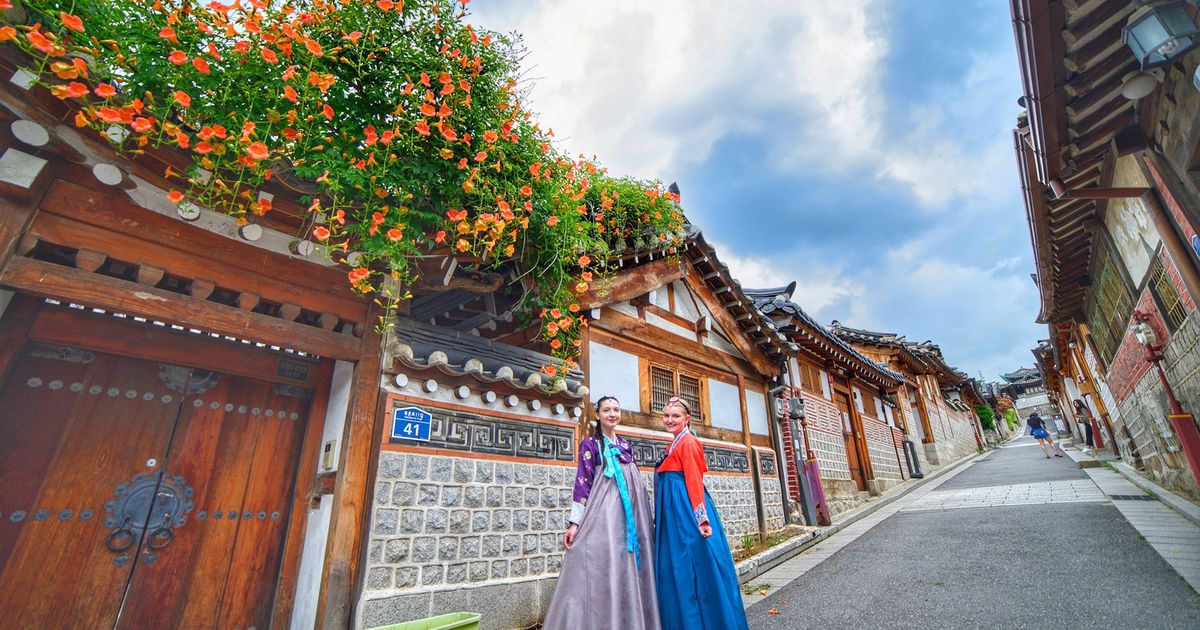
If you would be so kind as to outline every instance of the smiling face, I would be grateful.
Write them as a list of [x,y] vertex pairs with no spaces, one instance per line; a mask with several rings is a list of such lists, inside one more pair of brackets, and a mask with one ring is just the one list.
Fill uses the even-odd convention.
[[606,398],[601,404],[597,412],[597,417],[600,423],[602,431],[606,434],[612,434],[616,426],[620,424],[621,420],[621,411],[619,401],[611,398]]
[[662,414],[662,421],[665,429],[674,436],[678,436],[679,434],[687,429],[690,417],[682,405],[675,403],[671,403],[664,407]]

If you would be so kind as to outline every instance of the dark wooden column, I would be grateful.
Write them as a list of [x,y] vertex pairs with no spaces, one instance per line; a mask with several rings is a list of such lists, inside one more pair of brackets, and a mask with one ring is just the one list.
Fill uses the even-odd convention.
[[317,610],[317,626],[326,630],[339,630],[351,627],[361,568],[363,541],[369,535],[367,513],[372,495],[370,488],[376,442],[380,439],[378,404],[380,397],[379,384],[381,376],[382,338],[377,329],[382,310],[373,302],[367,315],[361,356],[354,370],[351,398],[345,423],[333,498],[333,503]]

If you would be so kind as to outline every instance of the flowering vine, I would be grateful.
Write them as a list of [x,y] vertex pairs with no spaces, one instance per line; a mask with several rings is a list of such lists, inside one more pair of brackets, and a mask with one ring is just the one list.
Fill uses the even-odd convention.
[[451,254],[482,268],[517,260],[536,284],[529,306],[542,320],[542,340],[571,367],[579,344],[579,297],[602,272],[596,265],[635,240],[669,247],[678,241],[683,222],[676,201],[655,182],[610,177],[592,161],[565,157],[523,104],[518,78],[520,49],[516,41],[469,24],[466,3],[425,0],[24,0],[0,0],[4,16],[0,39],[26,52],[38,83],[75,107],[74,124],[98,132],[130,154],[165,148],[185,152],[192,164],[185,173],[167,172],[172,202],[198,204],[247,221],[273,211],[271,201],[256,192],[274,178],[304,193],[309,215],[300,236],[320,242],[349,265],[347,279],[358,292],[374,294],[389,308],[408,297],[416,258]]

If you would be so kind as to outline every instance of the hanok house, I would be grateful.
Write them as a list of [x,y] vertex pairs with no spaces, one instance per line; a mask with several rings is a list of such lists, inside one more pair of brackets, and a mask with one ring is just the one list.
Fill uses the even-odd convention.
[[781,425],[787,456],[785,467],[791,499],[801,502],[799,478],[805,459],[818,462],[822,487],[828,510],[816,505],[817,519],[823,519],[861,504],[870,494],[876,494],[903,481],[910,472],[903,463],[903,434],[892,398],[903,378],[863,354],[819,324],[790,299],[796,287],[794,282],[786,287],[747,290],[757,307],[796,348],[787,362],[788,395],[803,399],[805,412],[798,427],[786,422]]
[[[1014,131],[1014,143],[1036,264],[1035,277],[1041,300],[1038,321],[1050,325],[1053,355],[1066,397],[1083,399],[1097,419],[1104,445],[1169,488],[1200,498],[1200,439],[1193,418],[1170,410],[1167,401],[1171,392],[1187,413],[1200,411],[1200,319],[1196,315],[1200,292],[1200,125],[1200,90],[1195,77],[1200,58],[1194,33],[1198,24],[1196,8],[1187,2],[1132,3],[1121,0],[1086,2],[1014,0],[1012,8],[1025,107]],[[1155,335],[1151,345],[1158,347],[1170,392],[1166,391],[1133,328],[1142,324]],[[1170,30],[1159,28],[1170,17]]]
[[[566,528],[578,441],[590,431],[591,403],[603,394],[618,397],[625,411],[622,428],[648,478],[670,442],[656,414],[672,394],[688,401],[708,459],[708,485],[734,547],[785,525],[768,394],[785,344],[766,326],[698,232],[691,232],[679,253],[641,246],[606,262],[619,270],[581,300],[589,317],[580,370],[552,387],[539,370],[554,359],[537,352],[536,323],[523,324],[511,315],[522,289],[508,279],[492,293],[473,287],[419,293],[387,339],[382,386],[384,426],[376,434],[375,479],[358,622],[367,627],[463,609],[482,610],[488,627],[528,627],[539,620],[553,592],[562,557],[561,534]],[[408,433],[405,418],[429,414],[425,436]]]
[[895,333],[884,333],[851,328],[834,321],[831,326],[832,332],[868,357],[885,364],[892,371],[904,376],[895,398],[901,425],[915,434],[924,448],[917,451],[923,461],[935,467],[943,466],[976,452],[983,444],[979,423],[973,405],[981,400],[966,376],[946,363],[939,347],[931,342],[914,343]]
[[[360,423],[375,417],[380,343],[367,302],[350,293],[343,272],[306,257],[313,244],[296,241],[303,209],[292,191],[275,189],[275,214],[241,230],[226,216],[168,202],[164,167],[183,171],[187,157],[155,150],[132,160],[114,154],[109,145],[64,123],[73,113],[17,69],[20,60],[0,58],[0,420],[0,625],[7,627],[313,627],[318,607],[335,620],[354,587],[347,569],[356,563],[353,545],[326,544],[328,531],[358,533],[353,523],[361,519],[366,451],[347,446],[371,444]],[[336,474],[336,485],[317,483]]]
[[706,482],[733,548],[782,528],[789,521],[779,475],[778,457],[782,444],[773,414],[773,393],[791,346],[761,314],[699,231],[688,225],[680,256],[662,249],[631,247],[608,264],[619,267],[611,281],[586,297],[584,305],[591,315],[584,339],[583,365],[592,400],[606,394],[618,397],[626,411],[623,425],[639,463],[648,471],[663,457],[670,438],[661,428],[659,413],[671,395],[684,399],[692,411],[692,427],[704,445],[709,473]]

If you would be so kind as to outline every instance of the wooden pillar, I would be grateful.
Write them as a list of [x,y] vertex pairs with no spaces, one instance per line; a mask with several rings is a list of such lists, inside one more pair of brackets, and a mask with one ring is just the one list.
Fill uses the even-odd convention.
[[289,627],[296,595],[300,564],[310,516],[316,513],[309,508],[316,478],[322,443],[323,431],[330,394],[334,364],[333,359],[325,359],[320,363],[315,380],[315,391],[309,407],[309,416],[302,447],[293,493],[291,513],[283,558],[280,568],[281,579],[277,589],[272,620],[272,627]]
[[1153,190],[1144,195],[1141,199],[1157,230],[1172,260],[1179,272],[1184,284],[1194,303],[1200,304],[1200,274],[1192,257],[1188,251],[1187,246],[1180,237],[1171,219],[1159,199],[1158,193]]
[[2,274],[16,253],[18,244],[28,229],[36,213],[36,204],[0,197],[0,274]]
[[759,467],[757,461],[757,454],[753,448],[749,426],[748,409],[746,398],[746,380],[740,373],[737,378],[741,416],[742,418],[743,438],[747,451],[755,497],[756,512],[759,528],[760,541],[765,541],[766,535],[766,522]]
[[372,496],[372,456],[380,436],[381,421],[379,411],[382,346],[382,338],[376,325],[383,311],[373,301],[365,319],[366,329],[363,336],[361,356],[355,367],[350,403],[342,435],[342,446],[337,474],[320,591],[318,597],[317,626],[326,630],[340,630],[352,627],[363,544],[369,524],[367,516]]

